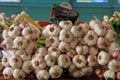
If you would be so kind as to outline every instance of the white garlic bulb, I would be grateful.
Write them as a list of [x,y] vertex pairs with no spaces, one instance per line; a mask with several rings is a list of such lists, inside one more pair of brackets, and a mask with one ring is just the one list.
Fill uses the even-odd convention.
[[51,25],[49,24],[43,29],[42,34],[42,36],[46,38],[51,36],[48,34],[48,30]]
[[60,40],[66,42],[71,42],[73,40],[73,36],[71,32],[67,30],[63,29],[60,31],[59,38]]
[[49,73],[45,70],[40,70],[36,75],[37,79],[42,80],[48,80],[50,76]]
[[66,52],[70,50],[70,46],[69,43],[64,42],[60,42],[59,47],[58,45],[58,50],[59,48],[61,52]]
[[49,47],[48,50],[48,54],[49,54],[55,57],[55,58],[60,57],[58,56],[62,53],[61,52],[57,47]]
[[92,67],[96,65],[97,63],[97,57],[94,55],[89,55],[87,58],[88,63],[89,64],[87,65]]
[[2,61],[2,65],[6,67],[7,67],[11,66],[9,64],[9,60],[11,56],[10,54],[6,54],[8,55],[3,56]]
[[8,78],[12,78],[13,77],[13,73],[14,69],[10,67],[5,67],[3,71],[3,73],[4,77]]
[[68,69],[68,70],[71,74],[73,72],[78,68],[74,65],[76,64],[71,63]]
[[13,39],[9,37],[6,38],[2,41],[1,46],[4,48],[2,49],[8,50],[12,48],[13,44]]
[[109,41],[115,41],[116,40],[116,36],[115,32],[111,29],[108,29],[105,35],[105,38]]
[[33,71],[33,67],[31,61],[29,59],[28,61],[24,61],[22,66],[21,69],[26,73],[31,73],[29,72]]
[[91,46],[96,44],[98,36],[97,35],[93,30],[89,30],[87,34],[84,36],[84,40],[88,46]]
[[18,56],[12,55],[9,60],[9,63],[12,68],[17,69],[21,67],[22,65],[22,61],[20,57]]
[[44,58],[46,62],[47,66],[54,66],[56,61],[54,56],[50,55],[46,55]]
[[75,38],[69,43],[71,48],[74,49],[78,43],[78,38]]
[[57,47],[59,45],[60,41],[58,37],[48,37],[45,41],[45,46],[47,47],[54,46],[52,47]]
[[72,60],[76,67],[81,68],[86,66],[87,64],[87,62],[85,56],[81,55],[75,55]]
[[93,19],[94,20],[90,20],[89,24],[91,29],[94,29],[95,24],[101,23],[97,20]]
[[31,53],[26,53],[24,52],[23,54],[19,55],[22,60],[22,61],[26,61],[31,59]]
[[63,70],[59,65],[55,65],[51,67],[50,66],[49,73],[52,79],[53,78],[58,78],[62,75],[63,71]]
[[116,42],[111,42],[109,47],[108,45],[108,50],[110,54],[113,50],[114,50],[120,47],[120,45]]
[[56,36],[57,37],[59,35],[60,31],[60,27],[56,24],[51,24],[48,28],[48,32],[47,33],[51,36]]
[[77,25],[73,26],[72,26],[71,30],[70,30],[74,37],[82,37],[83,33],[83,31],[81,27]]
[[110,60],[110,62],[108,64],[108,69],[112,70],[117,71],[120,69],[120,61],[114,59]]
[[93,68],[91,67],[84,67],[82,69],[81,67],[81,71],[85,74],[83,75],[91,75],[93,72]]
[[82,77],[82,74],[81,74],[79,69],[76,69],[76,70],[70,73],[70,75],[74,77],[74,78],[78,78]]
[[11,25],[9,29],[8,34],[11,38],[15,38],[19,36],[22,30],[21,27],[17,26],[13,24],[14,25]]
[[25,49],[27,47],[28,43],[28,42],[24,37],[20,36],[16,37],[13,41],[13,47],[19,49]]
[[66,30],[70,30],[73,24],[71,24],[73,23],[69,20],[65,21],[60,21],[59,24],[60,27]]
[[45,48],[37,48],[37,51],[36,49],[35,54],[41,57],[45,57],[43,56],[47,55],[47,52]]
[[88,53],[92,55],[97,55],[98,53],[98,49],[93,46],[90,46],[89,48],[89,52]]
[[100,65],[105,65],[109,62],[110,58],[110,55],[106,52],[104,51],[100,51],[98,54],[98,56],[97,60]]
[[26,52],[22,49],[11,49],[13,50],[9,50],[9,53],[12,55],[20,56],[21,55]]
[[18,80],[18,79],[22,79],[25,78],[25,72],[23,70],[19,69],[15,69],[13,72],[13,74],[14,78]]
[[115,79],[115,71],[113,70],[108,70],[104,72],[104,76],[106,80],[109,78]]
[[58,58],[58,65],[63,68],[68,68],[71,63],[70,58],[70,57],[64,54],[61,54]]
[[8,32],[10,30],[3,30],[2,35],[2,36],[4,39],[8,37],[9,37]]

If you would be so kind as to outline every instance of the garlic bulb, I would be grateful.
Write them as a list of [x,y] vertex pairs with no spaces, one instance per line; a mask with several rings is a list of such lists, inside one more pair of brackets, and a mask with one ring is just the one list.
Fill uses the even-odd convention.
[[113,70],[107,70],[106,72],[105,70],[104,76],[106,80],[109,78],[115,79],[115,71]]
[[13,77],[13,73],[14,69],[10,67],[6,67],[3,71],[3,73],[4,77],[8,78],[12,78]]
[[94,29],[95,24],[98,24],[100,22],[98,20],[92,19],[94,20],[90,20],[89,24],[91,29]]
[[120,48],[118,48],[116,49],[111,52],[111,55],[112,59],[120,60],[120,53],[119,55],[120,51]]
[[71,48],[74,49],[78,43],[78,38],[75,38],[69,43]]
[[31,73],[29,72],[33,71],[33,69],[31,61],[30,60],[28,61],[24,61],[22,67],[21,67],[24,72],[27,73]]
[[81,55],[75,55],[72,60],[76,67],[81,68],[86,66],[87,64],[87,62],[85,56]]
[[15,38],[19,36],[22,30],[20,27],[13,24],[14,25],[11,25],[9,29],[8,34],[11,38]]
[[52,78],[58,78],[62,75],[63,71],[63,70],[59,65],[55,65],[51,67],[50,66],[49,73]]
[[70,30],[74,37],[82,37],[83,33],[83,31],[81,27],[77,25],[73,26],[72,26],[71,30]]
[[84,36],[84,40],[88,46],[91,46],[96,44],[98,36],[97,35],[93,30],[89,30],[87,34]]
[[89,52],[88,53],[92,55],[97,55],[98,53],[98,49],[96,47],[92,46],[89,47]]
[[120,78],[120,72],[119,70],[116,74],[117,79],[119,80]]
[[6,67],[7,67],[11,66],[9,64],[9,60],[11,56],[10,54],[6,54],[8,55],[3,56],[2,61],[2,65]]
[[41,57],[44,57],[47,53],[46,49],[44,48],[37,48],[37,51],[36,49],[35,54]]
[[59,45],[60,41],[58,37],[50,37],[46,39],[45,42],[45,46],[47,47],[54,46],[52,47],[57,47]]
[[70,59],[67,55],[63,54],[61,54],[58,58],[58,65],[63,68],[68,68],[71,63]]
[[104,51],[100,51],[98,54],[98,56],[97,60],[100,65],[105,65],[109,62],[110,58],[110,55],[106,52]]
[[68,68],[68,71],[71,73],[75,71],[77,68],[72,62]]
[[1,46],[4,48],[2,49],[8,50],[12,48],[13,44],[13,39],[9,37],[8,37],[6,38],[5,38],[1,44]]
[[49,24],[43,29],[42,34],[42,36],[46,38],[51,36],[48,34],[48,30],[51,25]]
[[89,55],[87,58],[88,63],[89,64],[87,65],[92,67],[96,65],[97,63],[97,59],[95,55]]
[[60,27],[59,26],[55,24],[51,24],[48,28],[48,32],[47,33],[51,36],[56,36],[57,37],[59,35],[60,31]]
[[83,55],[86,55],[87,54],[89,50],[88,46],[79,44],[80,45],[76,46],[76,49],[75,47],[77,54]]
[[48,50],[48,54],[49,54],[55,57],[55,58],[60,57],[58,56],[62,53],[61,52],[57,47],[49,47]]
[[8,37],[9,37],[8,32],[8,30],[3,30],[2,35],[2,36],[4,39]]
[[13,47],[19,49],[25,49],[27,47],[28,43],[28,42],[24,37],[20,36],[16,37],[13,41]]
[[31,53],[25,53],[24,51],[24,53],[20,55],[20,58],[23,60],[21,61],[26,61],[31,59]]
[[94,26],[94,30],[97,34],[99,36],[104,36],[106,33],[106,29],[101,23],[99,24],[95,24]]
[[93,68],[91,67],[84,67],[82,69],[81,67],[81,71],[85,74],[83,75],[91,75],[93,72]]
[[22,79],[25,78],[25,72],[23,70],[19,69],[15,69],[13,72],[13,74],[14,78],[18,80],[18,79]]
[[9,50],[9,53],[12,55],[20,56],[21,55],[25,53],[26,52],[22,49],[11,49],[13,50]]
[[114,50],[120,47],[118,43],[116,42],[111,42],[109,47],[108,48],[109,53],[110,53]]
[[116,36],[115,32],[111,29],[108,29],[105,35],[105,38],[109,41],[115,41],[116,40]]
[[59,48],[61,52],[66,52],[70,50],[70,45],[68,43],[64,42],[60,42],[60,45],[59,43],[58,50]]
[[9,60],[9,63],[12,68],[17,69],[21,67],[22,65],[22,61],[20,57],[13,55],[12,55]]
[[37,79],[42,80],[48,80],[50,76],[50,74],[45,70],[40,70],[37,74],[37,76],[36,74]]
[[73,24],[71,24],[73,23],[69,20],[65,21],[60,21],[59,24],[60,27],[66,30],[70,30]]
[[37,57],[37,56],[31,60],[32,65],[34,69],[38,68],[43,69],[46,67],[46,61],[41,57]]
[[63,29],[60,31],[59,38],[60,40],[66,42],[71,42],[73,40],[73,36],[71,32],[67,30]]
[[108,68],[111,70],[118,71],[120,68],[120,61],[118,61],[114,59],[112,59],[108,64]]
[[71,58],[72,58],[77,54],[75,50],[74,49],[70,49],[66,54],[68,56]]
[[79,69],[78,69],[74,71],[69,74],[75,78],[78,78],[82,77],[82,74],[81,74]]
[[44,58],[46,62],[47,66],[54,66],[56,61],[54,56],[50,55],[46,55]]

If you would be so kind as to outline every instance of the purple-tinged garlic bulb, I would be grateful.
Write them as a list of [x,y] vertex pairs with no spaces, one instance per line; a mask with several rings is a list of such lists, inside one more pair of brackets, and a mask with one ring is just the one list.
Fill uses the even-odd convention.
[[50,37],[46,39],[45,42],[45,46],[47,47],[54,46],[52,47],[57,47],[59,45],[60,41],[58,37]]
[[40,57],[45,57],[46,54],[47,56],[47,52],[45,48],[37,48],[37,51],[36,49],[35,54],[39,56]]
[[19,49],[25,49],[27,47],[28,43],[28,42],[24,37],[20,36],[16,37],[13,41],[13,47]]
[[108,48],[109,53],[110,53],[116,49],[120,47],[120,45],[116,42],[111,42],[109,47]]
[[23,60],[21,61],[26,61],[31,59],[31,53],[28,53],[24,52],[24,53],[20,55],[20,58]]
[[75,65],[76,64],[71,63],[69,67],[68,66],[68,71],[71,73],[75,71],[77,68]]
[[72,60],[76,67],[79,68],[85,67],[87,65],[87,61],[85,57],[86,56],[80,55],[75,55]]
[[18,80],[19,79],[24,79],[25,77],[26,76],[24,71],[20,69],[15,69],[13,72],[13,74],[14,78]]
[[112,58],[113,59],[120,60],[120,48],[118,48],[114,50],[110,53]]
[[71,21],[69,20],[65,21],[60,21],[59,24],[60,27],[66,30],[70,30],[73,25]]
[[10,66],[15,69],[17,69],[21,67],[22,65],[22,61],[20,57],[13,55],[9,58],[9,62],[8,60]]
[[49,47],[48,50],[48,54],[49,54],[55,57],[56,58],[58,58],[61,53],[61,51],[56,47]]
[[37,56],[31,60],[32,65],[34,69],[38,68],[43,69],[46,67],[46,61],[41,57],[37,57]]
[[84,75],[91,75],[93,72],[93,68],[88,66],[89,67],[85,67],[81,68],[81,73],[82,71]]
[[50,74],[45,70],[40,70],[36,75],[37,79],[42,80],[48,80],[50,76]]
[[62,75],[63,71],[63,70],[59,65],[55,65],[51,67],[50,66],[49,73],[52,79],[53,78],[58,78]]
[[115,71],[113,70],[108,70],[104,72],[104,78],[107,80],[109,78],[115,79]]
[[102,37],[99,37],[97,41],[97,44],[98,48],[103,49],[107,49],[108,45],[109,47],[109,42],[106,38]]
[[68,56],[71,58],[72,58],[77,54],[75,50],[74,49],[70,49],[66,54]]
[[46,62],[47,66],[54,66],[56,62],[56,60],[54,56],[50,55],[46,55],[44,58]]
[[108,69],[112,70],[117,71],[120,69],[120,61],[113,59],[109,61],[108,65]]
[[11,56],[12,55],[8,54],[4,56],[3,55],[2,61],[2,65],[5,67],[10,67],[9,62],[9,60]]
[[98,37],[96,33],[92,30],[89,30],[87,34],[84,36],[84,40],[88,46],[91,46],[96,44]]
[[80,37],[78,38],[82,37],[83,33],[83,31],[81,27],[82,26],[75,25],[73,26],[72,26],[71,30],[70,30],[74,37]]
[[61,52],[66,52],[70,50],[70,46],[69,43],[64,42],[60,42],[59,47],[58,45],[58,50],[59,48]]
[[63,68],[68,68],[71,63],[70,57],[65,54],[61,54],[58,58],[58,65]]
[[80,72],[79,68],[78,70],[77,68],[76,70],[70,73],[70,75],[74,77],[75,78],[79,78],[83,76]]
[[116,40],[116,36],[115,32],[111,29],[108,29],[105,35],[105,38],[109,41],[115,41]]
[[12,48],[13,44],[13,39],[9,37],[5,38],[2,42],[1,45],[3,49],[8,50]]
[[87,52],[91,55],[97,55],[98,53],[98,49],[96,47],[92,46],[89,47],[89,52]]
[[2,35],[2,36],[4,39],[10,36],[8,34],[9,30],[3,30]]
[[11,38],[15,38],[19,36],[22,30],[19,26],[13,25],[11,25],[9,29],[8,34]]
[[85,34],[90,30],[90,26],[85,22],[83,23],[81,23],[77,26],[80,26],[84,34]]
[[95,24],[94,26],[94,30],[97,34],[99,36],[104,36],[106,33],[106,27],[104,27],[101,23],[99,24]]
[[97,57],[94,55],[89,55],[87,58],[88,63],[89,64],[87,65],[92,67],[96,65],[97,63]]
[[82,55],[86,55],[87,54],[89,50],[88,46],[79,44],[80,45],[77,45],[75,49],[77,53],[78,54]]
[[75,38],[69,43],[71,48],[74,49],[78,43],[78,38]]
[[24,61],[22,67],[21,68],[24,72],[29,74],[29,73],[33,71],[33,67],[31,61],[29,59],[28,61]]
[[12,78],[13,77],[13,73],[14,69],[10,67],[5,67],[3,71],[3,74],[5,78]]
[[51,36],[55,36],[53,37],[57,36],[56,37],[59,35],[60,31],[60,27],[56,24],[51,24],[48,28],[48,32],[47,33]]
[[66,42],[71,42],[73,40],[73,36],[71,32],[67,30],[63,29],[60,31],[59,38],[60,40]]
[[98,54],[97,60],[98,62],[98,64],[102,65],[106,65],[109,61],[110,60],[110,56],[109,53],[108,53],[104,51],[100,51]]

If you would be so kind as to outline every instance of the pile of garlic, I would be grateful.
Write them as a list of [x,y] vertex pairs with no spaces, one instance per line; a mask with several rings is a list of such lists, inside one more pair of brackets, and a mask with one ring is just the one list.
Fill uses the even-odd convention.
[[21,12],[21,14],[19,14],[14,18],[19,21],[16,21],[18,22],[12,24],[9,28],[9,29],[3,31],[3,39],[4,39],[2,43],[1,42],[1,46],[2,46],[4,50],[8,51],[9,54],[5,55],[2,59],[2,64],[5,68],[4,67],[3,73],[4,77],[10,78],[21,79],[25,78],[27,75],[31,74],[32,70],[33,72],[33,67],[31,62],[32,54],[37,48],[37,44],[36,42],[40,39],[41,35],[41,31],[36,27],[32,25],[33,24],[24,20],[28,20],[22,17],[24,16],[21,17],[23,18],[19,17],[24,14],[25,14],[25,12]]
[[[115,41],[116,39],[116,33],[111,29],[110,25],[105,22],[106,21],[101,22],[95,19],[90,21],[89,24],[85,23],[81,23],[79,24],[73,25],[71,21],[62,21],[58,24],[60,25],[54,24],[50,24],[46,26],[42,33],[46,38],[45,44],[48,49],[47,54],[42,58],[44,58],[46,62],[46,66],[50,66],[46,69],[48,70],[50,76],[53,78],[59,78],[57,77],[52,77],[54,76],[50,74],[50,72],[49,68],[51,69],[51,67],[58,66],[61,68],[59,71],[62,69],[66,69],[69,71],[70,75],[76,78],[77,78],[95,73],[99,78],[103,78],[103,76],[106,80],[107,78],[120,79],[120,75],[119,77],[120,71],[119,59],[120,57],[120,48],[119,44]],[[49,63],[49,57],[51,61]],[[111,75],[109,75],[109,72],[111,72]],[[47,62],[46,59],[46,55],[47,57]]]

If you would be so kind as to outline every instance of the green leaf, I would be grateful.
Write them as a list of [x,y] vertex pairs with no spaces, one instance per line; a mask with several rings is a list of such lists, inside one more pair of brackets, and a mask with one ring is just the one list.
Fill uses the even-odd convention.
[[106,80],[115,80],[113,78],[109,78]]

